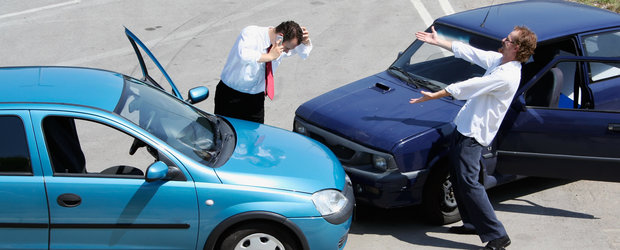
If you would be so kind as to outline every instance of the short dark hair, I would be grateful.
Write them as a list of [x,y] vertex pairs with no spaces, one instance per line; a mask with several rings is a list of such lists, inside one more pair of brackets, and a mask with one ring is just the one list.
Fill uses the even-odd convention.
[[537,37],[535,33],[525,26],[515,26],[514,29],[519,32],[519,36],[516,37],[514,42],[519,46],[519,48],[516,55],[516,59],[521,62],[526,62],[533,53],[536,48],[537,41]]
[[303,37],[303,33],[301,28],[300,25],[293,21],[285,21],[278,25],[275,29],[276,33],[282,33],[283,35],[283,41],[281,42],[289,41],[295,38],[297,38],[297,44],[301,43]]

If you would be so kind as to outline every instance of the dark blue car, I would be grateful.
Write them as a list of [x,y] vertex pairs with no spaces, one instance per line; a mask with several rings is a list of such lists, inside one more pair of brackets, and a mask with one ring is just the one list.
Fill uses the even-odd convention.
[[[492,145],[486,148],[481,158],[483,169],[480,180],[488,188],[512,181],[525,176],[533,176],[610,181],[620,181],[620,41],[620,14],[571,2],[524,1],[481,8],[439,18],[433,24],[440,35],[448,39],[461,41],[485,50],[497,50],[501,45],[501,40],[517,25],[525,25],[537,33],[539,42],[534,56],[523,65],[521,84],[501,128]],[[451,84],[484,74],[484,69],[457,58],[449,51],[415,40],[387,70],[341,87],[302,104],[296,111],[294,130],[324,143],[336,154],[353,182],[357,200],[384,208],[421,204],[429,219],[436,223],[450,223],[460,219],[448,177],[447,154],[454,127],[452,120],[465,102],[448,98],[410,105],[408,99],[421,96],[420,91],[437,91]]]

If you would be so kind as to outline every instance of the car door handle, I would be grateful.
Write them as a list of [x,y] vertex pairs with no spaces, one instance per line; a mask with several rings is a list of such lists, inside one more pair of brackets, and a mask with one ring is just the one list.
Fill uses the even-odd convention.
[[82,200],[81,201],[81,197],[75,194],[70,193],[66,193],[61,195],[57,197],[57,202],[60,206],[67,207],[75,207],[80,205]]
[[614,132],[620,132],[620,124],[616,123],[611,123],[609,124],[608,125],[608,130]]

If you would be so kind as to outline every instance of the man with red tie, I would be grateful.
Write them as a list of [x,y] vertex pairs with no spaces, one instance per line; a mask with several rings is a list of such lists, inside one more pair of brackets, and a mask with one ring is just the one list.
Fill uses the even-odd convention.
[[275,27],[248,26],[242,30],[230,52],[227,61],[221,74],[221,79],[216,88],[214,113],[219,115],[262,123],[264,123],[264,106],[265,94],[272,100],[274,96],[274,89],[273,74],[283,58],[297,54],[304,59],[308,56],[312,48],[307,29],[292,21],[286,21]]

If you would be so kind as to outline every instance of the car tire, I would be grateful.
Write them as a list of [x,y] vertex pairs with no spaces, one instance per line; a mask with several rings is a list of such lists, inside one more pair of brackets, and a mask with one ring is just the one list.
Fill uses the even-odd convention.
[[288,250],[301,249],[297,243],[294,236],[287,230],[281,227],[276,226],[270,223],[255,222],[237,227],[234,228],[224,235],[220,245],[217,249],[226,250],[251,249],[261,249]]
[[425,217],[429,223],[440,225],[453,223],[461,220],[453,190],[452,184],[449,179],[450,174],[449,173],[448,164],[442,164],[437,166],[430,174],[426,182],[423,192],[423,202],[422,207],[425,214]]

